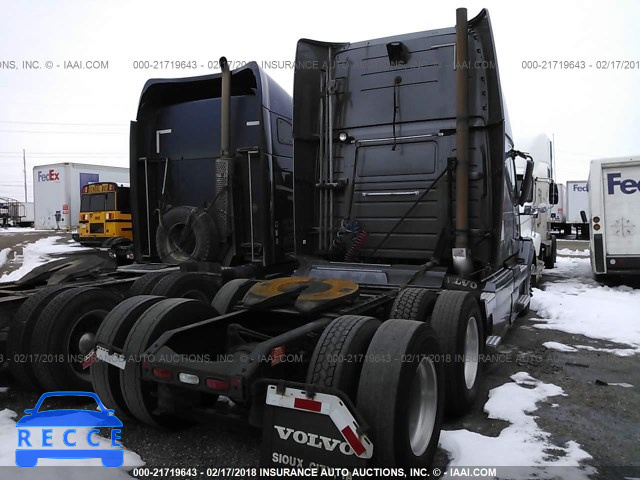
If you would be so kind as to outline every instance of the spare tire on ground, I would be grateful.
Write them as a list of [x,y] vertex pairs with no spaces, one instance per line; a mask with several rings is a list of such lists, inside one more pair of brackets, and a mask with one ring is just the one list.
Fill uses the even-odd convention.
[[199,208],[186,206],[173,207],[164,214],[156,232],[156,247],[159,256],[163,262],[176,264],[192,260],[199,261],[212,261],[217,259],[221,239],[213,218],[204,210]]

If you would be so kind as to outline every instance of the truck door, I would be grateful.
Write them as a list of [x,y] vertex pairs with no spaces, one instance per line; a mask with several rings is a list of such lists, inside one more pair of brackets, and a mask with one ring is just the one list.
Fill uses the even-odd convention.
[[640,164],[636,163],[623,166],[613,166],[603,168],[602,180],[604,213],[604,227],[606,251],[606,256],[622,256],[640,253],[640,213],[638,209],[640,198]]

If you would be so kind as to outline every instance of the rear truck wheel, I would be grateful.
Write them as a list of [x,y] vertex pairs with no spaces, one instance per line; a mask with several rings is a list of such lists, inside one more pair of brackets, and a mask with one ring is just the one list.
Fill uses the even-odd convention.
[[220,316],[229,313],[244,297],[248,291],[256,282],[255,280],[247,279],[233,279],[223,285],[216,294],[212,302],[212,306]]
[[374,447],[373,462],[378,466],[428,467],[431,463],[437,447],[443,418],[444,394],[442,386],[443,366],[439,360],[440,352],[436,335],[429,324],[410,320],[391,319],[384,322],[374,335],[366,354],[359,382],[357,396],[357,406],[369,426]]
[[343,315],[332,321],[324,330],[315,348],[310,361],[306,381],[312,384],[336,388],[344,392],[355,404],[358,384],[362,367],[362,360],[367,351],[370,341],[382,322],[371,317],[352,315]]
[[42,311],[54,297],[72,287],[66,286],[51,286],[46,287],[27,298],[17,311],[10,324],[6,344],[6,356],[9,370],[14,379],[25,389],[41,392],[42,388],[33,370],[33,365],[30,359],[32,337],[34,327]]
[[445,387],[445,413],[452,416],[459,416],[465,413],[471,406],[477,397],[483,373],[480,356],[483,352],[484,340],[483,321],[478,304],[474,296],[470,292],[445,290],[440,294],[433,311],[431,322],[439,341],[444,359]]
[[420,321],[427,321],[432,312],[438,296],[436,292],[421,288],[405,288],[400,291],[393,304],[391,309],[390,318],[411,320]]
[[[164,299],[164,297],[145,295],[129,298],[120,303],[105,317],[96,334],[96,343],[112,346],[122,349],[129,333],[133,325],[144,312],[153,305]],[[94,391],[108,408],[113,408],[120,414],[131,416],[131,413],[125,403],[120,384],[120,369],[105,362],[95,361],[90,368],[91,381]]]
[[171,416],[160,415],[155,412],[158,407],[158,383],[142,381],[142,367],[138,360],[130,363],[129,359],[133,357],[139,358],[163,333],[171,329],[180,327],[210,318],[216,315],[212,307],[199,301],[190,299],[165,299],[153,305],[140,316],[133,326],[126,340],[123,350],[128,359],[125,369],[120,372],[120,381],[122,393],[127,407],[133,416],[140,421],[153,426],[170,428],[177,427],[183,422]]
[[121,300],[120,296],[109,290],[96,287],[80,287],[67,290],[56,296],[41,313],[33,331],[32,350],[40,359],[34,366],[34,372],[43,388],[48,391],[61,390],[91,390],[90,372],[82,368],[82,358],[95,347],[96,333],[107,315]]
[[179,206],[171,209],[162,216],[162,221],[156,232],[156,247],[162,262],[176,264],[191,260],[202,261],[212,261],[216,259],[219,250],[220,238],[218,230],[212,217],[203,209],[185,206]]
[[149,295],[160,280],[172,272],[151,272],[143,275],[134,281],[131,285],[126,296],[131,297],[141,295]]
[[173,298],[187,298],[199,300],[210,305],[220,287],[220,279],[209,274],[194,272],[176,272],[170,273],[159,280],[151,292],[152,295],[163,296]]

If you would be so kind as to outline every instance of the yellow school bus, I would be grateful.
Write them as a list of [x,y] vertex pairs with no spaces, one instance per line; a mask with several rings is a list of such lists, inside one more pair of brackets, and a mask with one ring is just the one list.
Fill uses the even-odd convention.
[[102,182],[85,185],[81,191],[80,215],[77,239],[82,244],[97,246],[101,245],[112,244],[116,241],[131,243],[132,239],[132,224],[130,204],[130,187],[112,182]]

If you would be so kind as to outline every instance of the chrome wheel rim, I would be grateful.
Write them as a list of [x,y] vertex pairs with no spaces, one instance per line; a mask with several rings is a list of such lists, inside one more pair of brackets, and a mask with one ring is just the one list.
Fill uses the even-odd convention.
[[468,321],[465,336],[464,363],[464,376],[467,389],[471,389],[474,385],[477,377],[479,362],[479,335],[476,318],[471,316]]
[[437,414],[438,402],[438,385],[437,376],[434,364],[430,358],[424,357],[418,365],[410,388],[408,413],[409,437],[411,448],[414,455],[419,456],[423,455],[430,443]]

